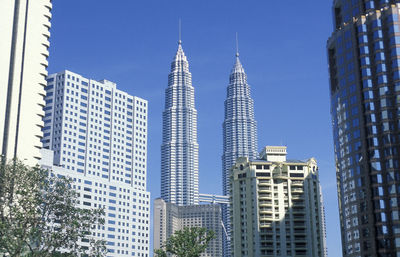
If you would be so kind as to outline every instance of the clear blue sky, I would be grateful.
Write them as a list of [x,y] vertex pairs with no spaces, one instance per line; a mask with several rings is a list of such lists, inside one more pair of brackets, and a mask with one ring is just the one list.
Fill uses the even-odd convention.
[[328,250],[330,257],[341,256],[341,249],[331,122],[330,121],[326,42],[332,31],[331,1],[299,0],[275,1],[203,0],[199,1],[178,0],[117,1],[95,0],[70,0],[66,1],[54,1],[49,66],[50,73],[67,69],[93,79],[106,79],[116,82],[120,89],[149,100],[148,173],[148,189],[154,198],[160,196],[160,152],[164,96],[170,65],[177,48],[179,18],[181,18],[183,47],[189,61],[196,95],[196,107],[198,111],[198,138],[200,149],[200,192],[221,194],[222,127],[226,89],[235,54],[235,32],[239,33],[240,58],[247,74],[255,104],[255,115],[258,122],[259,148],[268,145],[287,145],[289,158],[304,159],[315,156],[319,164],[326,209]]

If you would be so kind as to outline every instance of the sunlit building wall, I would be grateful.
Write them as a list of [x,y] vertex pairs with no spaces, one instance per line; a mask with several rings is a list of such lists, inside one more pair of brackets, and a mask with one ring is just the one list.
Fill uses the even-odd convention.
[[30,165],[36,165],[41,156],[40,155],[43,121],[42,122],[45,91],[48,61],[47,61],[50,35],[52,0],[5,0],[0,2],[0,101],[0,155],[10,159],[16,157]]
[[104,208],[106,213],[104,226],[97,227],[93,236],[107,241],[107,256],[149,256],[150,224],[150,194],[146,189],[147,153],[147,101],[117,89],[116,84],[107,80],[97,81],[69,71],[65,71],[48,75],[47,82],[43,135],[43,147],[54,152],[53,165],[60,168],[57,174],[73,178],[74,182],[73,186],[80,195],[80,208]]

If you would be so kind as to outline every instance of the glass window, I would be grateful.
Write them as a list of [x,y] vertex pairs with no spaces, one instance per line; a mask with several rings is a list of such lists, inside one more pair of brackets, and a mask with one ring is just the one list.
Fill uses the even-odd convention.
[[378,41],[374,43],[374,48],[375,52],[377,50],[379,50],[384,48],[383,41]]
[[377,66],[377,73],[384,72],[386,72],[386,65],[384,64],[380,64],[378,65]]
[[372,9],[376,6],[374,6],[374,2],[373,1],[370,1],[366,2],[366,9]]
[[364,104],[366,112],[367,111],[371,111],[375,110],[374,105],[374,103],[372,102],[368,102]]
[[397,24],[393,24],[393,25],[389,27],[389,34],[396,33],[400,32],[399,27]]
[[363,25],[359,25],[357,28],[357,29],[359,33],[362,32],[367,32],[367,28],[366,24],[361,24]]
[[374,95],[373,97],[373,91],[365,91],[364,94],[364,98],[365,100],[369,99],[373,99]]
[[378,31],[375,31],[373,35],[374,39],[382,38],[382,31],[380,30],[376,30]]
[[[369,79],[365,80],[363,80],[363,88],[371,88],[372,86],[372,81]],[[399,86],[399,92],[400,90],[400,84]]]
[[386,86],[379,88],[379,93],[381,96],[385,95],[389,93],[388,87]]
[[372,170],[375,171],[381,171],[381,166],[380,162],[372,162],[371,165]]
[[369,54],[369,51],[368,46],[362,46],[364,47],[360,47],[360,55]]

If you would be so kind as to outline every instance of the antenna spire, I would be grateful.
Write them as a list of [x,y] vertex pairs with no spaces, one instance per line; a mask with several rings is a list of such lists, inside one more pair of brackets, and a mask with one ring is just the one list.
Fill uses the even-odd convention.
[[182,43],[181,36],[181,18],[179,18],[179,37],[178,44],[181,44]]
[[238,36],[238,32],[236,32],[236,57],[239,57],[239,51]]

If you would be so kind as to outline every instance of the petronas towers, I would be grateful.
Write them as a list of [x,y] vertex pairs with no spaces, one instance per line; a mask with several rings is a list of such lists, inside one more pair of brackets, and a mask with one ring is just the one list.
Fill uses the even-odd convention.
[[[168,77],[168,86],[165,92],[165,108],[163,114],[163,140],[161,148],[161,197],[165,202],[175,204],[180,206],[195,205],[199,204],[199,170],[198,155],[199,147],[197,141],[197,110],[195,109],[194,88],[192,84],[188,61],[183,51],[181,41],[179,41],[177,52],[171,66],[171,71]],[[223,152],[222,159],[223,195],[229,196],[230,192],[229,184],[230,170],[238,157],[248,157],[252,160],[257,158],[257,124],[254,117],[254,104],[250,94],[250,88],[247,82],[247,76],[239,59],[240,54],[236,53],[236,60],[230,75],[225,104],[225,118],[223,124]],[[223,227],[226,229],[223,237],[224,241],[224,256],[230,256],[230,239],[231,229],[228,205],[222,205],[222,212]]]

